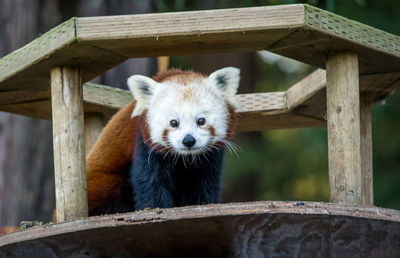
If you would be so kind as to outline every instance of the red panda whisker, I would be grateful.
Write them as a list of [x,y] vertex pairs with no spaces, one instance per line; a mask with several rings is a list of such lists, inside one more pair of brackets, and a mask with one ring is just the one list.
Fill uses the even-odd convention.
[[183,155],[182,159],[183,161],[184,167],[187,168],[186,163],[186,155]]
[[174,152],[173,154],[174,154],[173,163],[174,167],[176,165],[179,158],[179,155],[178,154]]
[[221,137],[216,137],[219,141],[220,142],[225,146],[226,146],[229,151],[233,154],[234,154],[239,158],[238,152],[243,150],[240,147],[232,142]]
[[202,154],[205,159],[206,159],[209,164],[210,162],[208,159],[206,153],[208,152],[203,152]]
[[170,148],[165,154],[163,158],[164,160],[167,156],[167,155],[173,152],[173,148]]
[[218,140],[219,140],[225,144],[230,146],[233,149],[237,151],[243,151],[241,147],[234,143],[226,139],[219,137],[218,136]]

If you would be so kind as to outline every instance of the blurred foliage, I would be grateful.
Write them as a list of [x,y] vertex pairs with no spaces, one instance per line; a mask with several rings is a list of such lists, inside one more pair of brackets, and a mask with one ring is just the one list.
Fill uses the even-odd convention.
[[[239,158],[232,154],[227,153],[225,161],[223,201],[280,200],[306,200],[329,201],[327,137],[325,128],[311,128],[307,129],[274,130],[259,132],[239,134],[232,140],[244,150],[239,153]],[[286,0],[263,0],[253,1],[249,0],[193,1],[178,0],[174,1],[160,0],[153,0],[156,11],[174,11],[256,6],[280,4],[307,3],[398,35],[400,35],[400,4],[399,0],[310,0],[306,1]],[[375,205],[385,207],[400,209],[400,121],[399,117],[400,107],[400,94],[396,93],[387,99],[385,103],[376,104],[373,109],[373,149]],[[258,70],[256,91],[273,91],[286,89],[295,82],[310,73],[313,68],[306,66],[295,73],[288,74],[280,69],[277,64],[268,64],[257,58],[257,65]],[[192,58],[188,57],[172,57],[171,65],[191,69]]]

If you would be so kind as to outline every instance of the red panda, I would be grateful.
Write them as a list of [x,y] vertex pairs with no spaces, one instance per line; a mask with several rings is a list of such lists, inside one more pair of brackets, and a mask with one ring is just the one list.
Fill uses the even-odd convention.
[[240,78],[240,69],[228,67],[216,71],[208,76],[190,71],[170,70],[157,74],[153,79],[139,75],[133,75],[127,81],[134,100],[118,112],[107,124],[89,154],[86,162],[89,215],[96,215],[137,210],[145,208],[169,207],[219,202],[222,163],[224,148],[230,145],[230,140],[233,135],[236,121],[235,112],[240,106],[236,96]]
[[[189,71],[170,70],[157,74],[153,79],[135,74],[128,79],[128,86],[134,97],[133,101],[116,113],[103,130],[88,156],[86,161],[89,216],[138,210],[143,208],[168,207],[212,203],[219,202],[221,174],[224,148],[230,146],[236,122],[236,112],[240,107],[236,95],[240,78],[240,69],[228,67],[216,71],[208,76]],[[0,234],[19,230],[15,227],[5,227],[0,229]]]

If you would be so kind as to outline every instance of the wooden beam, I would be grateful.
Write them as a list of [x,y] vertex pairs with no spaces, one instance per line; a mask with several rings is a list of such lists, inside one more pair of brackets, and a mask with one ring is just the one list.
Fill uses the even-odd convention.
[[51,72],[52,115],[54,156],[56,196],[56,212],[57,222],[69,221],[88,216],[85,162],[84,131],[84,121],[83,102],[82,83],[80,69],[75,67],[54,67]]
[[100,113],[91,113],[85,112],[84,116],[85,122],[85,152],[86,156],[87,156],[92,148],[101,132],[105,125],[104,116]]
[[277,54],[280,54],[305,63],[321,68],[325,68],[325,64],[327,60],[327,53],[343,51],[351,51],[359,55],[359,71],[361,75],[387,73],[394,73],[399,71],[400,67],[400,37],[358,22],[309,5],[304,5],[305,11],[305,25],[302,30],[298,30],[281,40],[269,45],[266,49]]
[[252,8],[247,8],[165,13],[116,16],[78,18],[76,25],[77,38],[79,42],[92,45],[128,57],[138,57],[209,53],[222,52],[262,50],[268,45],[283,38],[304,25],[304,5],[283,5],[281,6],[268,6]]
[[373,206],[374,202],[373,185],[373,162],[372,139],[372,128],[371,117],[372,107],[373,103],[370,96],[362,96],[360,100],[360,117],[361,125],[360,123],[361,139],[361,156],[362,190],[362,205],[368,205]]
[[326,75],[325,71],[321,69],[317,69],[317,70],[313,72],[309,75],[292,86],[287,90],[287,103],[289,110],[293,110],[304,104],[304,103],[317,94],[326,87]]
[[328,140],[329,173],[330,189],[330,198],[331,202],[355,205],[360,205],[362,202],[362,183],[361,168],[360,125],[359,83],[358,63],[358,59],[356,54],[348,52],[340,52],[329,56],[327,64],[327,118]]
[[158,70],[158,72],[162,72],[168,70],[169,64],[169,56],[161,56],[157,58]]
[[[21,72],[28,66],[34,66],[39,62],[47,58],[59,49],[71,44],[75,39],[75,18],[73,18],[57,26],[28,44],[21,48],[5,56],[0,59],[0,87],[2,91],[10,87],[6,84],[7,80],[13,77],[21,77]],[[17,89],[20,89],[24,85],[16,85],[16,84],[9,88]],[[47,79],[49,76],[49,69],[47,72]],[[31,78],[35,76],[34,74],[30,74]]]
[[[287,103],[289,110],[297,114],[318,119],[326,120],[326,72],[322,69],[318,69],[289,88],[286,93],[287,95]],[[394,91],[396,87],[400,85],[400,73],[387,73],[385,74],[373,74],[360,76],[360,93],[368,97],[372,102],[372,104],[380,101],[391,95]]]
[[[272,129],[294,128],[298,128],[318,126],[325,126],[325,119],[321,118],[308,117],[307,115],[297,114],[290,111],[286,105],[286,92],[269,92],[267,93],[243,94],[238,95],[242,108],[238,113],[239,118],[238,131],[252,131]],[[103,114],[105,122],[120,109],[129,103],[132,99],[131,93],[126,90],[122,90],[106,86],[89,83],[86,83],[83,88],[85,112]],[[50,100],[41,100],[39,101],[25,102],[2,106],[0,104],[0,110],[48,120],[52,117],[49,112],[50,108]]]
[[400,37],[311,6],[299,4],[293,5],[269,6],[233,9],[150,14],[73,18],[56,27],[25,46],[0,59],[0,91],[31,90],[47,90],[49,86],[49,74],[52,67],[73,65],[81,67],[82,78],[84,82],[89,80],[131,57],[143,57],[241,51],[254,51],[266,49],[321,68],[325,68],[326,54],[335,51],[350,50],[358,54],[361,74],[366,75],[398,72],[400,68]]

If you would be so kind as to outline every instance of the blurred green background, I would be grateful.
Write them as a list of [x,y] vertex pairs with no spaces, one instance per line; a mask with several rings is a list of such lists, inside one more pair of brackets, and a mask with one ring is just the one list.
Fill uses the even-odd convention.
[[[262,200],[302,200],[329,201],[327,137],[326,128],[301,129],[272,130],[260,132],[237,134],[233,141],[242,148],[238,158],[235,154],[226,153],[223,181],[223,202]],[[385,207],[400,209],[400,93],[395,93],[384,102],[376,104],[373,109],[373,156],[375,205]],[[400,36],[400,0],[337,0],[281,1],[277,0],[261,1],[240,0],[234,1],[186,1],[182,0],[170,1],[157,0],[158,11],[171,11],[208,9],[204,7],[223,8],[258,6],[280,4],[307,3],[392,33]],[[298,80],[310,73],[315,68],[305,65],[293,64],[286,60],[279,60],[274,63],[264,61],[263,54],[257,54],[255,58],[256,72],[254,72],[256,92],[285,90]],[[171,57],[171,66],[191,69],[193,61],[191,57]],[[297,67],[290,70],[290,65]]]

